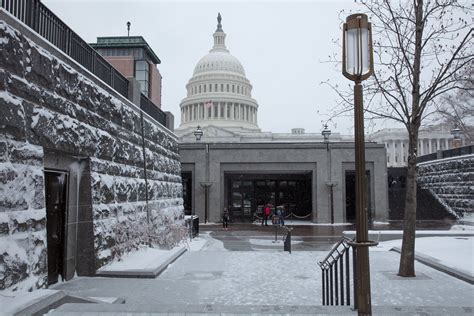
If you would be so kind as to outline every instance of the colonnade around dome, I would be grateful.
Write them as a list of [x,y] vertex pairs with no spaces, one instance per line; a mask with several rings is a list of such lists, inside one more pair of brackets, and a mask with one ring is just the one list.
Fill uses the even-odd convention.
[[182,124],[195,121],[210,120],[227,120],[249,122],[247,123],[257,124],[257,108],[252,105],[242,103],[228,102],[212,102],[212,105],[202,102],[200,103],[194,103],[181,106],[181,120]]
[[188,88],[188,92],[187,97],[198,95],[206,93],[225,93],[227,94],[232,93],[249,97],[251,97],[251,89],[247,86],[239,84],[219,83],[213,83],[215,84],[209,83],[209,84],[206,83],[202,84],[189,84]]

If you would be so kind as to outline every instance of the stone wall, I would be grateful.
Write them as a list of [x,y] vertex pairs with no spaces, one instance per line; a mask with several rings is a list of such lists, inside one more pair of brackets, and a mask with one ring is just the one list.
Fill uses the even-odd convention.
[[459,217],[463,217],[468,213],[474,213],[474,155],[467,155],[462,156],[431,161],[418,164],[418,183],[422,188],[431,190],[449,210]]
[[[87,161],[88,184],[79,186],[77,200],[82,200],[87,207],[80,208],[75,222],[91,220],[89,234],[76,227],[80,235],[77,242],[91,239],[93,258],[85,259],[93,265],[92,271],[110,261],[115,256],[120,245],[117,241],[117,234],[125,232],[133,233],[122,251],[131,249],[147,241],[145,235],[150,228],[182,222],[182,202],[181,171],[176,137],[151,118],[142,114],[134,105],[9,15],[0,10],[0,106],[0,274],[1,278],[0,289],[12,287],[20,281],[28,283],[28,288],[42,287],[45,283],[47,272],[46,255],[46,216],[43,177],[43,151],[55,152]],[[89,199],[82,198],[84,187],[88,190]],[[84,251],[87,245],[74,251]],[[32,276],[36,276],[37,281],[30,282]]]

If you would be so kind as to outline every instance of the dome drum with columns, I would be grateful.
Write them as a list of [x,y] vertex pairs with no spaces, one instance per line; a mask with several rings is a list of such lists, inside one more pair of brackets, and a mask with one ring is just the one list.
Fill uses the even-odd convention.
[[239,60],[230,54],[225,44],[226,35],[222,29],[220,12],[219,14],[217,28],[213,35],[214,39],[214,45],[208,54],[200,59],[195,67],[193,75],[186,86],[187,92],[187,97],[183,99],[180,105],[181,113],[181,126],[175,130],[178,135],[184,135],[190,133],[199,125],[204,128],[210,125],[234,132],[260,132],[257,122],[258,103],[251,97],[252,86],[246,77],[244,69]]

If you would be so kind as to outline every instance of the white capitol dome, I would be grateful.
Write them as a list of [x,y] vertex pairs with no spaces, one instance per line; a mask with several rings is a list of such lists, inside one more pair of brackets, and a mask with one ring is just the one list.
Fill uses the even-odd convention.
[[186,86],[187,96],[180,103],[181,115],[181,126],[175,130],[178,135],[183,135],[191,133],[200,125],[205,131],[207,127],[213,126],[231,132],[259,132],[257,121],[258,104],[251,96],[252,86],[246,77],[244,68],[238,59],[230,54],[225,44],[226,35],[221,27],[221,17],[219,13],[217,29],[213,35],[214,39],[214,44],[210,52],[199,60],[194,69],[193,75]]

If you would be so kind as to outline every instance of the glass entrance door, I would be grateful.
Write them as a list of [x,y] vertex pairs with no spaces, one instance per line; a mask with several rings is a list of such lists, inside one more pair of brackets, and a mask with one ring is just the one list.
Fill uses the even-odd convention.
[[310,220],[312,212],[311,174],[230,174],[225,176],[226,180],[227,198],[227,207],[229,208],[231,217],[233,221],[242,222],[248,222],[261,218],[263,206],[268,203],[274,206],[284,206],[285,214],[296,218]]

